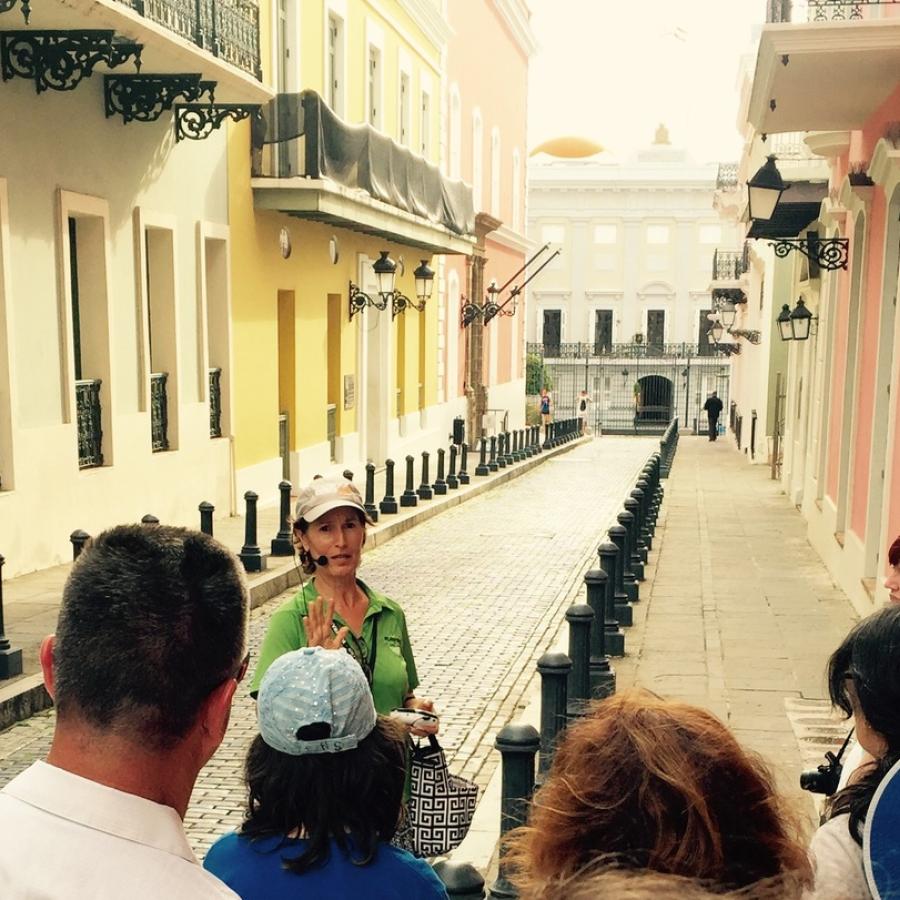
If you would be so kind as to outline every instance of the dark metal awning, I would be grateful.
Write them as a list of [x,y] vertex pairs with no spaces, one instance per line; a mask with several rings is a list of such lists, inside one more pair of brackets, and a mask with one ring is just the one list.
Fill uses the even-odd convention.
[[824,182],[794,182],[782,195],[770,220],[751,220],[747,234],[748,238],[766,238],[773,239],[796,236],[805,230],[809,224],[819,218],[822,202],[828,194],[828,184]]

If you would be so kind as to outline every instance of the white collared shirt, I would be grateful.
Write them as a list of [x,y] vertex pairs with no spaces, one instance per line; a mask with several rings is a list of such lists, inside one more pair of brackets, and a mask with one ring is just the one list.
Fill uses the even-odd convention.
[[188,843],[180,817],[173,808],[91,781],[39,760],[0,791],[0,896],[6,900],[49,900],[77,898],[142,900],[146,898],[235,900],[236,894],[200,867]]

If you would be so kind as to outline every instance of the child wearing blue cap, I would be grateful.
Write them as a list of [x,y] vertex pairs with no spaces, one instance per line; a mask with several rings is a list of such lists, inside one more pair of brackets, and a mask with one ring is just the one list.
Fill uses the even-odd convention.
[[209,851],[203,865],[246,900],[312,897],[339,900],[364,897],[374,900],[435,900],[448,897],[445,888],[428,864],[389,844],[400,821],[406,769],[405,750],[406,729],[376,714],[369,685],[359,665],[345,651],[306,647],[283,655],[272,663],[261,682],[258,698],[259,733],[248,751],[245,773],[249,791],[248,809],[240,831],[222,837]]

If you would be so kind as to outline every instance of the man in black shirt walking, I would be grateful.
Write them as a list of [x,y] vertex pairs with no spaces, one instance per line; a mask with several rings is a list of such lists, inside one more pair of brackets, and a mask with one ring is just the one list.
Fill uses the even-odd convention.
[[714,442],[717,438],[718,419],[723,407],[723,402],[717,397],[717,392],[713,391],[706,401],[703,408],[707,413],[709,429],[709,440]]

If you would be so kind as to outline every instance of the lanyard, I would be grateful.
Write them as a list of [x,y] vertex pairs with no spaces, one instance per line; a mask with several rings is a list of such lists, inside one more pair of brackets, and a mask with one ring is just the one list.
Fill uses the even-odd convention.
[[[344,647],[360,665],[371,687],[373,681],[377,650],[378,615],[376,613],[373,623],[371,645],[368,649],[368,658],[364,657],[360,641],[362,636],[358,637],[349,629],[343,643]],[[332,632],[336,635],[339,629],[332,620]],[[347,638],[352,639],[353,648],[349,647]]]

